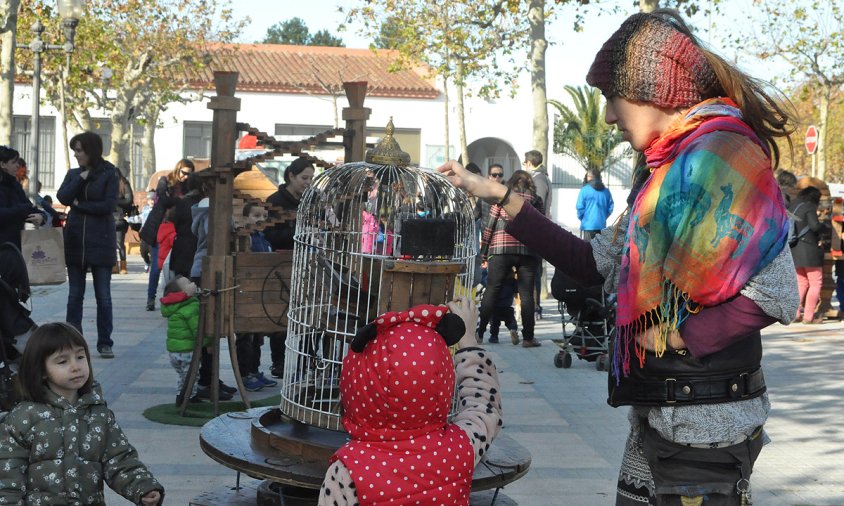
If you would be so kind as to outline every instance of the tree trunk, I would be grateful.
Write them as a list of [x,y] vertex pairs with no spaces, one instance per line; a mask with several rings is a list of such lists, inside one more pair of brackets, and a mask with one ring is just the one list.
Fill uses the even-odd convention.
[[829,124],[831,88],[829,85],[823,85],[820,91],[819,113],[820,119],[817,126],[818,132],[817,148],[814,156],[817,158],[817,168],[816,177],[825,181],[826,143]]
[[0,145],[11,145],[11,135],[13,115],[16,34],[17,22],[20,0],[6,0],[4,10],[0,15],[2,15],[2,35],[0,35],[0,79]]
[[154,140],[156,127],[158,123],[160,109],[156,103],[152,101],[145,109],[144,114],[146,122],[142,138],[142,155],[143,173],[147,179],[156,171],[156,162],[155,144]]
[[69,70],[70,69],[64,68],[60,76],[59,88],[60,98],[60,108],[61,122],[60,126],[62,138],[63,152],[65,164],[64,167],[71,168],[68,132],[68,121],[66,95],[67,77]]
[[652,12],[660,7],[659,0],[639,0],[640,11],[644,13],[648,13]]
[[465,119],[464,96],[463,67],[463,61],[459,59],[456,67],[457,73],[456,85],[457,97],[457,109],[460,149],[461,155],[461,162],[464,166],[470,162],[467,145]]
[[545,55],[548,43],[545,38],[545,0],[530,0],[528,15],[531,42],[530,59],[531,85],[534,111],[533,128],[533,148],[540,152],[547,164],[548,140],[548,120],[546,82],[546,72]]

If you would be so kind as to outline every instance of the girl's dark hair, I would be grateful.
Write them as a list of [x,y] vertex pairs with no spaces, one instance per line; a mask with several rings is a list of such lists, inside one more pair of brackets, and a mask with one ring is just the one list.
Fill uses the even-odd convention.
[[88,155],[90,168],[96,167],[98,165],[103,161],[103,144],[102,139],[96,132],[86,131],[72,137],[68,145],[72,151],[78,142],[84,154]]
[[42,325],[34,331],[27,341],[26,346],[20,361],[19,373],[21,396],[26,400],[42,403],[47,403],[47,381],[46,360],[53,354],[61,350],[82,347],[85,353],[89,369],[89,376],[87,381],[79,390],[80,395],[90,392],[93,384],[93,372],[88,345],[81,333],[73,326],[65,322],[55,322]]
[[5,146],[0,146],[0,162],[8,162],[19,158],[19,152],[11,147]]
[[519,169],[515,171],[506,183],[509,188],[518,191],[531,193],[535,195],[536,193],[536,188],[532,176],[527,171]]
[[770,149],[773,169],[779,167],[780,151],[775,141],[776,137],[786,137],[789,145],[789,150],[794,150],[790,134],[794,132],[792,121],[794,115],[793,108],[785,97],[768,83],[745,74],[737,68],[701,45],[700,41],[694,36],[677,11],[670,9],[656,9],[653,14],[659,16],[689,38],[700,50],[717,76],[718,82],[703,98],[728,97],[735,101],[742,112],[743,120]]
[[299,157],[290,164],[285,170],[283,175],[285,184],[289,182],[291,177],[299,174],[309,167],[313,167],[313,163],[308,159],[303,157]]
[[797,195],[797,199],[809,202],[816,204],[816,205],[820,203],[821,191],[817,188],[813,186],[809,186],[799,191]]
[[587,169],[587,174],[592,178],[589,182],[594,189],[598,191],[602,191],[606,188],[602,181],[601,172],[596,169]]

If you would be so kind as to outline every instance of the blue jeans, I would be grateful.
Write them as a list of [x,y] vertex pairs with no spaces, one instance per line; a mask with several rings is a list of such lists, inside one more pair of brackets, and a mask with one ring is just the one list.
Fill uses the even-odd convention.
[[159,246],[156,244],[150,248],[150,263],[148,287],[148,300],[156,298],[160,275],[160,270],[158,263]]
[[[97,349],[106,346],[114,346],[111,337],[113,326],[112,301],[110,291],[110,283],[112,272],[112,266],[90,266],[91,270],[97,306]],[[75,265],[67,265],[68,281],[68,296],[66,321],[82,332],[83,305],[86,287],[86,272],[87,268]]]

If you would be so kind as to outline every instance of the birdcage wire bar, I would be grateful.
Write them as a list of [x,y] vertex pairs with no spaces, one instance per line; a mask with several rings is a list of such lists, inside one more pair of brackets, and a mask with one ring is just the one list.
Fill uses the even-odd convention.
[[295,234],[285,364],[281,392],[281,410],[286,416],[309,425],[340,431],[339,380],[342,362],[357,329],[385,311],[403,310],[418,303],[444,303],[448,298],[469,295],[477,247],[473,208],[466,194],[457,189],[438,173],[423,169],[364,163],[351,163],[323,172],[303,195],[298,211]]

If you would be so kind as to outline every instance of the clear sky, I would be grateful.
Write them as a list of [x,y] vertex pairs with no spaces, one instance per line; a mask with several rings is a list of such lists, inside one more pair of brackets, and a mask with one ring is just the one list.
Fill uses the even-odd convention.
[[[562,88],[565,84],[580,85],[585,84],[585,75],[592,60],[603,42],[620,24],[627,16],[636,12],[633,0],[602,1],[603,5],[618,5],[626,11],[616,14],[603,13],[599,15],[591,13],[586,16],[584,31],[577,33],[572,30],[573,8],[563,8],[546,28],[546,36],[551,44],[546,55],[549,98],[563,98],[564,92]],[[361,0],[231,0],[236,18],[251,17],[251,23],[243,33],[240,42],[255,42],[261,40],[269,27],[278,22],[298,17],[304,20],[311,33],[326,29],[343,39],[346,47],[368,48],[369,41],[356,33],[355,26],[350,26],[345,32],[338,32],[337,27],[344,22],[344,17],[338,11],[338,6],[350,7],[361,4]],[[722,3],[728,11],[711,20],[716,26],[712,33],[718,32],[718,25],[726,25],[742,17],[741,13],[749,8],[751,0],[732,0]],[[709,41],[717,52],[729,60],[733,60],[736,55],[723,50],[717,40],[709,40],[710,19],[700,15],[691,21],[698,27],[698,36],[705,42]],[[781,66],[744,60],[741,66],[756,77],[769,80],[782,70]],[[522,87],[528,86],[527,76]]]

